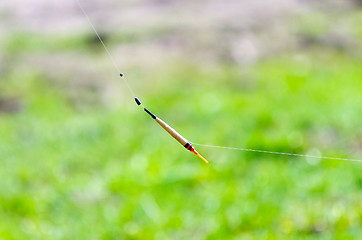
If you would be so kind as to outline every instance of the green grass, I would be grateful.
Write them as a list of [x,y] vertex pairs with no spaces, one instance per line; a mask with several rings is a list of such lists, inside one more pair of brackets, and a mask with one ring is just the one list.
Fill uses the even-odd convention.
[[[199,151],[211,162],[207,166],[194,155],[186,151],[131,101],[122,103],[118,109],[105,108],[100,105],[80,110],[72,104],[65,90],[54,84],[41,71],[9,72],[0,83],[1,95],[19,97],[22,108],[18,113],[0,115],[0,239],[16,239],[358,239],[362,238],[361,221],[361,208],[362,168],[360,163],[331,160],[312,161],[300,158],[199,147]],[[212,67],[194,65],[182,62],[165,66],[150,74],[140,73],[141,88],[136,89],[147,107],[193,142],[298,153],[320,152],[325,156],[361,158],[361,126],[362,108],[361,104],[362,74],[359,60],[337,52],[314,51],[293,56],[283,56],[267,60],[247,69],[231,65]]]
[[[96,35],[93,32],[87,33],[81,31],[76,34],[71,35],[69,34],[39,34],[28,32],[15,32],[4,36],[0,45],[0,50],[8,55],[14,56],[14,54],[35,53],[41,53],[78,51],[82,50],[81,55],[94,52],[99,53],[103,50]],[[126,44],[130,43],[134,44],[140,42],[159,38],[159,37],[173,32],[172,28],[166,24],[162,27],[155,27],[147,29],[142,28],[132,29],[126,29],[122,31],[111,34],[107,32],[104,33],[100,32],[100,35],[107,45],[118,44],[122,43]]]

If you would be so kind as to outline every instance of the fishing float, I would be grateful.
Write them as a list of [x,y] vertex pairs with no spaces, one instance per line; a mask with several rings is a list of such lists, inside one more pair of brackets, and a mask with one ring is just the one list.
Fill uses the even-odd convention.
[[[145,112],[149,114],[152,118],[153,119],[165,130],[182,145],[188,150],[194,153],[207,164],[209,163],[202,155],[198,153],[189,141],[175,130],[162,120],[149,111],[147,108],[143,107]],[[138,105],[142,105],[140,101],[137,97],[135,97],[135,101],[137,104]],[[121,77],[123,77],[123,74],[120,74]]]

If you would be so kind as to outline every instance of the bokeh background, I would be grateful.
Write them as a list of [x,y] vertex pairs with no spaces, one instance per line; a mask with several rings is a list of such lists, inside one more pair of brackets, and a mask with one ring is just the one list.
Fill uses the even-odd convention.
[[[211,162],[207,165],[185,150],[137,107],[74,0],[0,0],[0,239],[315,239],[362,239],[362,167],[361,163],[272,155],[203,147],[196,148]],[[202,1],[182,0],[135,0],[119,1],[81,0],[85,8],[137,95],[148,108],[193,142],[225,146],[362,159],[362,1],[342,0],[317,1],[307,0],[208,0]]]

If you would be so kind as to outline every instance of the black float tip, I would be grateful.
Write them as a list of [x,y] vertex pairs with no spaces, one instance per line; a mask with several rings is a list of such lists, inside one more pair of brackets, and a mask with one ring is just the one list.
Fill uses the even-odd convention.
[[141,105],[141,102],[140,101],[136,96],[135,101],[137,104],[137,105]]
[[156,116],[150,112],[150,111],[145,108],[144,107],[144,111],[148,113],[153,119],[156,119]]
[[123,77],[125,75],[122,73],[120,73],[120,77]]

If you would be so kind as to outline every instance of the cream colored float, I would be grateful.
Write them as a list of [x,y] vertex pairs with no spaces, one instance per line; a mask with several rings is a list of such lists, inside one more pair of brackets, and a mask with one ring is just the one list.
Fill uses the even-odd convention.
[[[194,153],[199,157],[206,163],[209,163],[205,158],[196,151],[189,141],[180,134],[166,123],[164,121],[157,117],[144,107],[144,109],[160,126],[164,129],[174,138],[188,150]],[[137,105],[141,105],[141,103],[138,98],[135,98]]]

